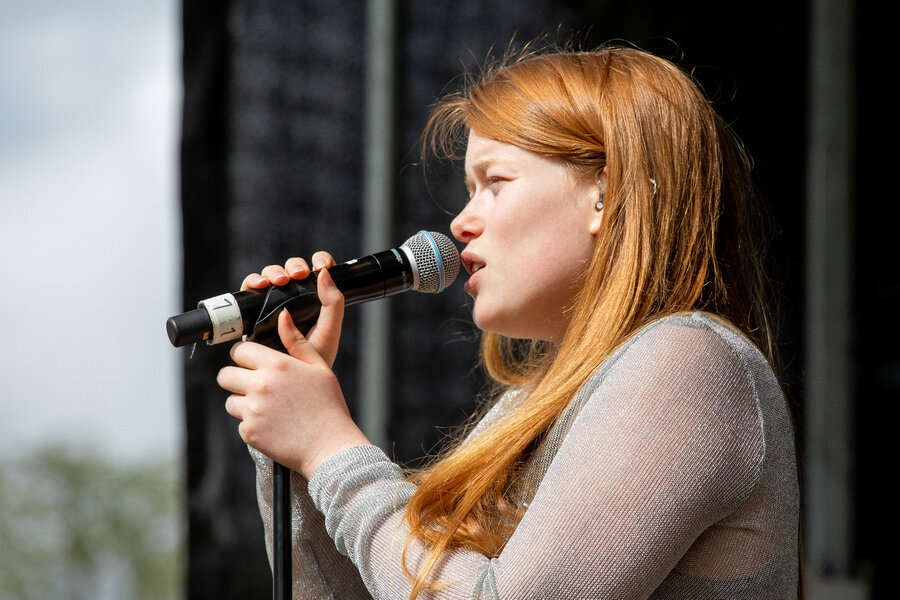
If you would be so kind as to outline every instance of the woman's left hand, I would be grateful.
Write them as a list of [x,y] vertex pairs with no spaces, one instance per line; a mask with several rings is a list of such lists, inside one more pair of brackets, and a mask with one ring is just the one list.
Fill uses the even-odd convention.
[[294,325],[287,310],[278,317],[278,332],[288,354],[251,342],[238,342],[232,347],[231,356],[237,366],[229,366],[220,370],[217,381],[220,386],[233,393],[226,402],[226,411],[241,421],[238,431],[245,442],[275,460],[308,478],[323,461],[344,449],[370,443],[351,418],[337,380],[328,362]]

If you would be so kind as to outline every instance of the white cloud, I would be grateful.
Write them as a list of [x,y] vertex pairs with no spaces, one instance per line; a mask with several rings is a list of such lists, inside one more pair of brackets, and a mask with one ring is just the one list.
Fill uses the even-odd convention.
[[120,454],[135,455],[156,446],[172,454],[178,451],[181,403],[177,368],[178,352],[168,346],[164,331],[164,319],[176,310],[177,212],[176,187],[179,64],[177,4],[173,0],[120,2],[38,3],[16,0],[7,4],[0,25],[0,198],[0,305],[5,341],[0,352],[0,410],[5,417],[6,448],[56,437],[90,441]]

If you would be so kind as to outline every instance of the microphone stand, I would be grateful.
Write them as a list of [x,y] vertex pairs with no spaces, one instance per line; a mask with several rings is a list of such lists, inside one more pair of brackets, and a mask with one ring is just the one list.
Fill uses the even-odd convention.
[[[291,501],[291,469],[273,460],[272,467],[273,491],[273,512],[272,519],[273,541],[273,600],[292,600],[292,526]],[[284,300],[283,292],[277,288],[270,286],[252,334],[247,339],[283,352],[287,352],[277,333],[277,325],[278,311],[271,309],[281,305]],[[318,309],[310,314],[295,317],[295,324],[305,335],[314,323],[318,315]],[[311,291],[306,293],[316,293],[313,286]]]
[[292,596],[291,503],[290,492],[291,488],[290,479],[290,468],[273,461],[273,592],[273,600],[291,600]]

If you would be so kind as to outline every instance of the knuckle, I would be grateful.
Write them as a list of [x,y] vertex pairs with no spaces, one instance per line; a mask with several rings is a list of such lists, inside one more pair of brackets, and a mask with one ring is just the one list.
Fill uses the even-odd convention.
[[[272,385],[270,379],[264,376],[259,376],[254,380],[252,388],[253,394],[255,397],[264,396],[270,393],[272,389]],[[247,408],[254,410],[258,408],[257,403],[253,402]]]
[[256,429],[246,421],[242,421],[238,426],[238,430],[239,434],[244,441],[246,443],[251,446],[255,446],[258,442],[258,434]]
[[244,411],[244,417],[243,422],[248,424],[248,421],[252,423],[261,417],[264,411],[263,403],[258,398],[254,398],[247,401]]
[[274,360],[272,365],[274,370],[279,373],[283,373],[288,372],[292,364],[292,359],[286,355],[283,355],[278,357]]

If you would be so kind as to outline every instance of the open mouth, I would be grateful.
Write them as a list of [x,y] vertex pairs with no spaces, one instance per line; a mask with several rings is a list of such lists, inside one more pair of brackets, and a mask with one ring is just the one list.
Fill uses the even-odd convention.
[[471,253],[463,252],[461,258],[465,269],[471,276],[486,266],[486,263],[477,256]]

